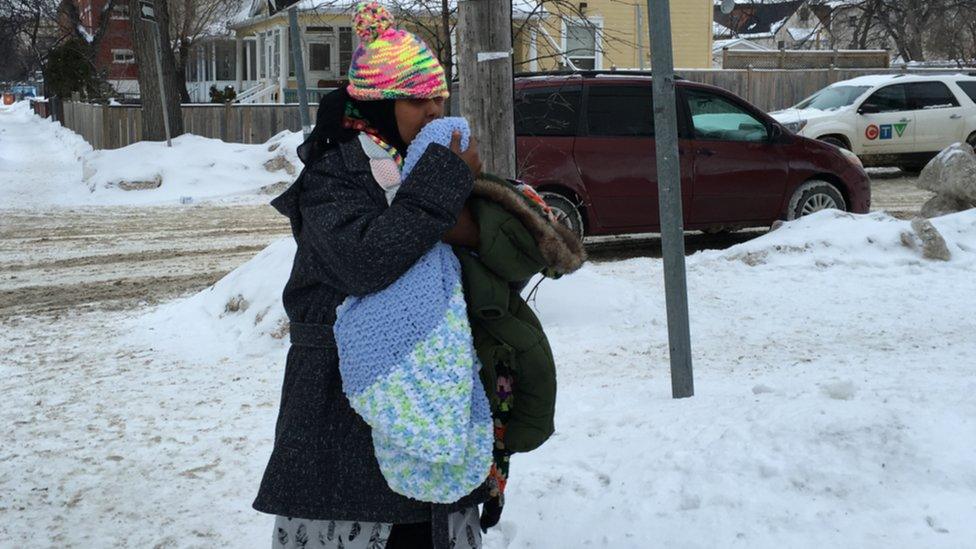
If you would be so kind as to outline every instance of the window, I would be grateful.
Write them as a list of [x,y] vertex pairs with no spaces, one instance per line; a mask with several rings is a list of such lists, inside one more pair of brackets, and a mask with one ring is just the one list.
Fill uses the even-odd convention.
[[592,136],[608,136],[649,137],[653,135],[653,122],[652,89],[649,83],[645,86],[612,86],[596,85],[590,86],[588,90],[586,112],[588,134]]
[[331,72],[331,43],[309,43],[309,70],[315,72]]
[[912,110],[907,97],[906,89],[906,85],[901,84],[884,87],[878,90],[871,95],[864,103],[861,107],[866,107],[877,112],[895,112]]
[[970,99],[976,102],[976,81],[958,81],[957,84],[966,94]]
[[849,26],[856,29],[858,20],[857,16],[849,16],[848,23]]
[[834,110],[851,105],[866,92],[871,88],[868,86],[859,86],[835,85],[823,89],[812,96],[796,105],[796,109],[814,109],[826,111]]
[[118,3],[113,6],[111,16],[112,19],[121,19],[125,20],[129,19],[129,5],[126,3]]
[[777,48],[778,50],[782,50],[785,49],[786,42],[783,40],[781,40],[777,42]]
[[228,81],[232,80],[236,80],[236,46],[232,43],[215,43],[216,67],[216,80]]
[[341,76],[345,76],[351,64],[354,47],[352,27],[339,27],[339,61],[338,71]]
[[135,62],[134,54],[132,50],[128,50],[112,49],[113,59],[113,63],[118,64],[131,64]]
[[532,90],[518,93],[515,102],[515,134],[521,136],[576,136],[579,116],[580,93],[578,89],[567,90],[547,89],[545,90]]
[[749,142],[760,142],[767,140],[768,134],[765,124],[741,107],[724,98],[711,93],[693,90],[685,91],[696,139]]
[[908,84],[908,91],[916,110],[918,110],[958,107],[959,103],[947,86],[943,82],[934,81],[930,82],[925,82]]
[[257,80],[257,44],[255,40],[245,41],[245,63],[249,62],[249,67],[247,67],[247,73],[244,79],[252,81]]
[[597,46],[598,30],[596,25],[590,22],[570,23],[565,23],[564,42],[567,55],[574,65],[580,69],[594,69],[599,68],[597,61]]

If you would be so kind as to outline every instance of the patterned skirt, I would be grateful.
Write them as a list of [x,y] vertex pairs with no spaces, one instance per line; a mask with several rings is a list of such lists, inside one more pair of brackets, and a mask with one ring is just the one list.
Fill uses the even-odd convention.
[[[315,520],[276,516],[275,527],[272,549],[385,549],[393,526],[387,523],[351,521]],[[451,549],[481,549],[482,544],[478,509],[477,505],[452,513],[448,517],[448,525]]]

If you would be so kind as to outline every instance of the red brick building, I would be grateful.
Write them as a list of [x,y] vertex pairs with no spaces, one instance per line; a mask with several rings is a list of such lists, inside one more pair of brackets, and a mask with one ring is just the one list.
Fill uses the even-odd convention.
[[106,0],[64,0],[68,2],[72,2],[77,6],[81,25],[80,32],[90,40],[102,23],[104,17],[109,17],[107,29],[98,43],[95,59],[97,69],[106,71],[109,82],[120,94],[138,94],[138,68],[136,64],[132,44],[129,5],[125,0],[118,0],[109,12],[105,12]]

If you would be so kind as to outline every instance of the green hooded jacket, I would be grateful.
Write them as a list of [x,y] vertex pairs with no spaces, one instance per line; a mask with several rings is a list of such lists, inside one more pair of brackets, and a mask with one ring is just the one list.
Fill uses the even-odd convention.
[[512,452],[528,452],[542,445],[553,433],[556,392],[555,365],[551,349],[540,322],[520,294],[521,284],[540,272],[553,278],[577,270],[585,260],[585,252],[579,238],[567,227],[550,221],[543,209],[510,183],[491,175],[483,175],[476,180],[468,205],[479,227],[480,241],[477,250],[456,250],[462,266],[464,286],[475,349],[482,364],[481,377],[494,413],[499,405],[496,368],[502,363],[517,377],[504,441],[505,447]]

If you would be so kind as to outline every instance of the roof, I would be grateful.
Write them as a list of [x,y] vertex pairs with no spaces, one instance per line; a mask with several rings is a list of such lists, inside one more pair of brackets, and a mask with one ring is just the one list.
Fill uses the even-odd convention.
[[714,40],[712,50],[714,54],[720,52],[725,48],[737,50],[768,51],[772,51],[771,49],[751,41],[746,38],[739,37],[739,38],[726,39],[722,40]]
[[732,12],[728,14],[723,13],[719,4],[713,7],[713,19],[716,30],[724,27],[724,32],[715,32],[720,36],[752,36],[757,37],[775,34],[806,1],[802,0],[790,0],[781,2],[737,2]]

